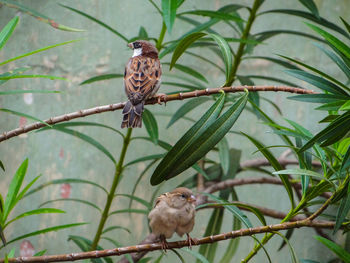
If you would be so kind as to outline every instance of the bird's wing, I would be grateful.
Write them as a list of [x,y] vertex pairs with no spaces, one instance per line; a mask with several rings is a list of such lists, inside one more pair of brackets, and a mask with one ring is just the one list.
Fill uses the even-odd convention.
[[125,69],[124,78],[124,85],[126,93],[129,99],[133,105],[136,105],[150,97],[154,95],[159,87],[161,74],[162,73],[161,68],[160,62],[158,58],[153,58],[141,56],[131,57]]

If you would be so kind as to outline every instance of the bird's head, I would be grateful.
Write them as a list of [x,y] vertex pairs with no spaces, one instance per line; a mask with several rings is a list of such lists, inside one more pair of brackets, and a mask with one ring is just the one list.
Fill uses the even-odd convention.
[[168,193],[170,198],[170,205],[174,208],[180,208],[186,205],[186,204],[190,204],[194,205],[195,201],[196,203],[196,199],[195,197],[190,189],[184,187],[180,187],[173,190],[172,192]]
[[134,50],[133,57],[143,55],[141,56],[146,56],[154,58],[157,58],[158,56],[158,52],[155,46],[151,43],[147,41],[143,40],[138,40],[128,44],[128,47]]

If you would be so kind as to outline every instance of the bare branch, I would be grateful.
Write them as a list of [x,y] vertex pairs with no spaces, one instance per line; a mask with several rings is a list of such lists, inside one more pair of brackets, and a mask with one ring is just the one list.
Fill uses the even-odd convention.
[[[195,97],[206,96],[219,93],[221,90],[227,93],[243,92],[246,89],[251,92],[266,91],[285,92],[303,94],[310,94],[315,93],[311,90],[307,90],[299,88],[294,87],[282,86],[233,86],[231,87],[214,88],[212,89],[198,90],[170,95],[166,95],[160,98],[160,102],[167,102],[175,100],[181,100]],[[67,121],[78,118],[84,117],[95,114],[109,111],[113,111],[118,110],[124,108],[125,102],[121,103],[106,105],[78,111],[50,118],[44,121],[48,124],[51,125]],[[15,129],[4,133],[0,135],[0,142],[30,131],[42,128],[46,126],[44,123],[36,122],[31,124],[21,127]],[[158,103],[158,98],[150,98],[145,104],[154,104]]]
[[[149,251],[162,250],[162,246],[161,243],[152,243],[146,244],[104,250],[67,254],[29,257],[20,257],[8,259],[8,262],[55,262],[72,261],[84,259],[98,258],[124,255],[122,254],[149,252]],[[196,243],[191,245],[194,246],[212,243],[244,236],[250,236],[256,234],[266,233],[294,228],[306,227],[329,228],[333,228],[335,223],[327,221],[320,221],[300,220],[302,221],[289,222],[278,224],[245,229],[209,236],[196,240]],[[185,239],[184,241],[170,242],[168,244],[169,249],[174,248],[189,247],[189,242]],[[0,263],[4,262],[3,258]]]

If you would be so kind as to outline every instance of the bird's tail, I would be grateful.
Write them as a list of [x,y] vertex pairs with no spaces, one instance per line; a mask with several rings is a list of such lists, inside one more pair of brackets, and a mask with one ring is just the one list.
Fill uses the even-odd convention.
[[123,116],[123,120],[121,126],[121,128],[129,127],[133,128],[137,127],[141,128],[142,126],[142,114],[144,110],[144,102],[140,102],[139,104],[135,105],[133,105],[129,100],[124,107],[122,112]]

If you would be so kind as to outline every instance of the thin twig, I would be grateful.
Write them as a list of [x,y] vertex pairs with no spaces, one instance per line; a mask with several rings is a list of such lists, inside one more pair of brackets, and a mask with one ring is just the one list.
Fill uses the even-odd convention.
[[[227,93],[243,92],[246,89],[251,92],[266,91],[285,92],[301,94],[310,94],[315,93],[311,90],[307,90],[299,88],[294,87],[282,86],[234,86],[230,87],[226,87],[200,90],[169,95],[162,96],[160,99],[161,102],[167,102],[175,100],[181,100],[195,97],[206,96],[219,93],[221,90]],[[45,123],[52,125],[70,120],[104,112],[113,111],[118,110],[123,108],[126,102],[121,102],[123,103],[112,104],[81,110],[74,112],[50,118],[44,121],[46,123],[37,122],[21,127],[15,129],[4,133],[0,135],[0,142],[6,140],[24,133],[45,127]],[[154,104],[158,103],[158,98],[151,98],[145,102],[147,104]]]
[[[98,258],[114,256],[119,256],[125,254],[147,252],[157,250],[162,250],[162,243],[151,243],[149,244],[145,244],[104,250],[75,253],[57,255],[53,255],[30,257],[20,257],[8,259],[8,262],[55,262],[72,261],[84,259]],[[278,224],[239,230],[205,237],[196,240],[195,244],[192,243],[192,246],[195,246],[217,242],[224,240],[245,236],[250,236],[256,234],[266,233],[294,228],[306,227],[329,228],[333,228],[335,223],[327,221],[320,221],[300,220],[302,221],[289,222]],[[172,242],[168,243],[168,249],[177,248],[188,247],[190,243],[186,240],[182,241]],[[3,258],[0,263],[4,262]]]

